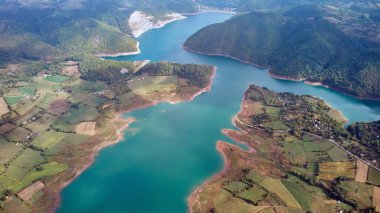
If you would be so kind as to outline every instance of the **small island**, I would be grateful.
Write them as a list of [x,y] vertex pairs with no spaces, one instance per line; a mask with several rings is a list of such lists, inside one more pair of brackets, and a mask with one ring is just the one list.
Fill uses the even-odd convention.
[[[225,161],[225,169],[195,190],[188,200],[190,212],[325,212],[345,211],[356,210],[369,211],[379,209],[380,189],[379,153],[359,141],[363,140],[351,131],[371,127],[370,137],[379,129],[376,125],[353,124],[347,130],[343,126],[345,119],[341,114],[327,105],[323,100],[307,95],[296,95],[289,93],[276,93],[261,87],[251,85],[244,95],[241,111],[232,120],[239,130],[224,129],[223,133],[235,141],[246,145],[249,149],[244,149],[226,142],[220,141],[216,144]],[[358,156],[356,150],[362,150]]]

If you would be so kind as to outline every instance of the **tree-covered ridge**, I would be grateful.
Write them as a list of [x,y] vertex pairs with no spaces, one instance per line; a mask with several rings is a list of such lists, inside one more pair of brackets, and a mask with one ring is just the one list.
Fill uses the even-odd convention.
[[[184,46],[192,51],[210,54],[219,54],[234,57],[242,61],[263,65],[270,66],[272,74],[293,78],[319,82],[357,96],[380,98],[380,56],[379,44],[372,42],[365,38],[361,38],[345,32],[339,27],[328,19],[332,13],[328,6],[306,5],[279,12],[253,12],[235,17],[223,23],[209,26],[197,32],[185,42]],[[376,22],[375,16],[370,16],[368,20]],[[351,27],[347,22],[346,27]],[[345,14],[348,18],[352,16]]]
[[137,72],[139,73],[146,74],[156,76],[167,76],[176,75],[181,78],[187,79],[193,85],[201,88],[205,87],[209,84],[209,80],[213,72],[213,67],[209,66],[193,64],[187,64],[181,65],[183,64],[164,62],[158,63],[151,63],[145,66]]

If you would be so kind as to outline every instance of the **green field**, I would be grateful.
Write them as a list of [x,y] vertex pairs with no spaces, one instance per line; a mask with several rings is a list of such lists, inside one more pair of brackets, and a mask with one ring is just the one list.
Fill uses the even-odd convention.
[[274,130],[287,130],[289,127],[285,125],[282,121],[278,120],[276,120],[274,121],[268,122],[263,124],[263,126],[270,128]]
[[42,177],[47,177],[55,175],[62,172],[67,169],[67,165],[63,164],[57,164],[59,163],[53,161],[42,165],[36,169],[33,170],[29,173],[22,179],[21,184],[25,187],[29,186],[31,184],[36,180],[37,180]]
[[304,163],[306,162],[306,158],[304,150],[303,144],[301,141],[297,140],[290,142],[285,142],[284,145],[284,149],[286,150],[286,154],[293,162],[298,163]]
[[370,166],[368,170],[368,177],[367,182],[368,182],[377,186],[380,186],[380,172],[375,169],[374,168]]
[[305,151],[310,152],[317,152],[326,151],[330,149],[334,146],[334,144],[326,140],[313,140],[315,141],[307,142],[305,140],[304,145]]
[[344,181],[339,184],[339,186],[344,190],[346,198],[357,200],[357,204],[361,207],[359,208],[364,208],[371,207],[372,205],[372,198],[373,186],[368,185],[364,183],[361,183],[353,181]]
[[43,114],[41,118],[40,118],[36,121],[26,124],[25,127],[35,132],[42,133],[48,129],[52,123],[54,123],[58,118],[55,116],[48,114]]
[[49,76],[45,78],[46,80],[57,83],[61,83],[67,80],[68,79],[70,78],[66,76],[57,75],[53,75],[55,76]]
[[5,164],[19,153],[21,152],[22,148],[23,147],[18,146],[14,143],[7,142],[1,135],[0,138],[0,164]]
[[4,98],[8,105],[14,105],[19,103],[24,97],[25,96],[5,96]]
[[99,115],[99,113],[97,109],[96,108],[82,105],[80,105],[78,109],[74,108],[72,108],[66,113],[62,116],[63,121],[64,121],[71,124],[76,124],[84,121],[88,121],[95,120]]
[[238,194],[237,196],[243,199],[248,200],[255,204],[256,203],[261,200],[263,199],[263,198],[267,193],[268,192],[261,187],[257,185],[253,185],[253,187],[243,192],[239,193]]
[[283,185],[285,186],[298,202],[302,207],[305,210],[310,211],[311,209],[311,194],[306,190],[302,187],[302,185],[292,181],[286,180],[282,180]]
[[135,93],[142,96],[148,95],[155,92],[167,92],[176,91],[178,87],[178,77],[176,76],[147,76],[143,77],[134,77],[128,84],[128,85],[133,91]]
[[248,185],[239,181],[234,181],[230,183],[224,187],[225,189],[234,193],[237,193],[249,187]]
[[260,183],[264,178],[258,173],[252,170],[251,170],[246,177],[247,179],[251,180],[256,183]]
[[23,168],[23,167],[12,164],[7,168],[7,169],[4,175],[12,179],[15,179],[17,182],[21,180],[26,175],[29,170],[30,169]]
[[328,154],[333,161],[344,161],[348,160],[347,153],[338,147],[336,146],[335,146],[326,152],[328,153]]
[[21,167],[32,168],[37,165],[44,162],[45,161],[45,157],[42,156],[40,152],[32,150],[33,149],[25,149],[12,163],[12,165],[16,165]]
[[297,201],[289,191],[282,183],[281,180],[277,179],[270,178],[266,178],[259,184],[263,187],[270,192],[277,194],[287,205],[287,206],[297,208],[301,208],[300,204]]
[[57,132],[51,130],[47,132],[46,132],[39,136],[35,138],[31,143],[43,149],[50,149],[56,145],[57,144],[61,142],[64,138],[65,133]]
[[279,114],[280,108],[276,107],[265,106],[265,110],[267,114],[270,114],[268,115],[272,118],[278,118],[279,116]]
[[17,88],[20,94],[25,96],[28,95],[32,95],[34,94],[36,90],[36,86],[34,85],[30,85],[26,86]]

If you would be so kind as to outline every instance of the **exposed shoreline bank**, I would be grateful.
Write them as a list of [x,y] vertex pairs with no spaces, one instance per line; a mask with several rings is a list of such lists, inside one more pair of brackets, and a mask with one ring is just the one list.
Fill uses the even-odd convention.
[[[216,173],[204,181],[198,186],[194,189],[192,193],[189,195],[187,199],[188,209],[190,213],[194,213],[191,208],[194,204],[194,203],[198,201],[200,197],[199,196],[208,185],[212,182],[218,179],[224,175],[226,173],[227,173],[231,166],[231,161],[226,155],[223,150],[224,145],[225,146],[234,146],[243,151],[243,152],[252,153],[256,154],[256,150],[247,143],[246,142],[233,139],[229,134],[231,131],[235,131],[236,130],[228,129],[221,129],[222,133],[226,136],[230,138],[237,143],[239,143],[247,146],[249,150],[245,150],[241,148],[236,145],[221,140],[217,141],[216,148],[216,149],[222,157],[223,159],[223,166],[222,170]],[[235,120],[236,122],[237,116],[241,113],[242,113],[245,97],[244,96],[240,105],[240,109],[238,113],[233,116],[231,120],[233,125],[239,130],[244,130],[237,126]]]
[[169,13],[165,15],[166,19],[160,20],[155,20],[156,18],[157,17],[151,16],[141,11],[139,11],[135,10],[130,16],[128,20],[128,25],[131,31],[130,32],[131,35],[136,38],[140,37],[141,35],[150,30],[155,29],[161,28],[172,22],[183,19],[187,18],[186,17],[179,13]]
[[[121,142],[124,137],[124,133],[126,129],[128,129],[130,124],[131,124],[136,121],[133,117],[127,118],[126,119],[122,117],[124,113],[125,112],[117,112],[111,120],[110,124],[114,126],[116,129],[116,138],[112,140],[108,140],[95,145],[96,146],[92,147],[90,155],[86,156],[85,158],[89,159],[89,162],[85,164],[82,168],[76,171],[75,172],[70,180],[63,182],[59,184],[56,190],[57,194],[56,193],[57,198],[55,201],[52,211],[53,213],[57,210],[61,203],[61,198],[60,194],[63,189],[71,183],[77,178],[94,163],[96,157],[101,150],[109,146],[111,146]],[[115,123],[117,122],[123,122],[125,123],[121,127],[117,127]]]
[[141,53],[141,51],[139,47],[140,46],[140,42],[137,42],[136,45],[136,49],[137,49],[136,51],[124,52],[108,53],[101,53],[95,54],[95,56],[102,59],[104,57],[117,57],[122,56],[137,55]]

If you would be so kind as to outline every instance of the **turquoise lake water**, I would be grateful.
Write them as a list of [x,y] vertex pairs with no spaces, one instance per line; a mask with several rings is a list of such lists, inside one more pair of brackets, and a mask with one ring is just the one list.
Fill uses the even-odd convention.
[[217,140],[228,140],[221,132],[221,128],[232,128],[231,119],[239,110],[243,94],[249,84],[253,83],[277,91],[287,91],[299,94],[308,94],[322,98],[345,115],[351,122],[358,121],[370,121],[380,119],[380,102],[359,100],[323,87],[314,87],[298,82],[284,81],[271,78],[265,70],[246,65],[233,60],[222,57],[203,56],[188,52],[182,49],[183,42],[193,33],[205,26],[228,19],[232,15],[226,14],[208,13],[190,17],[170,24],[163,28],[149,31],[139,38],[142,53],[135,56],[119,57],[115,60],[139,60],[148,59],[154,61],[169,61],[216,65],[218,69],[211,92],[202,94],[192,101],[174,105],[166,103],[128,113],[125,117],[133,116],[138,120],[126,132],[124,140],[116,145],[104,149],[100,152],[93,165],[62,191],[62,204],[57,212],[62,213],[87,212],[131,212],[168,213],[187,212],[186,199],[193,189],[208,178],[222,169],[223,165],[223,160],[215,148]]

